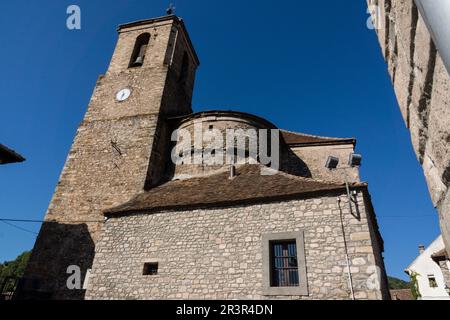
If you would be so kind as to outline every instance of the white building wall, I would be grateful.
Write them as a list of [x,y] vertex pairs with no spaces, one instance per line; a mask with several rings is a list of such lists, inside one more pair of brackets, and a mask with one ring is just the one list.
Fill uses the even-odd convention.
[[[421,300],[450,300],[450,297],[445,288],[446,287],[442,271],[437,263],[431,259],[431,255],[443,249],[444,247],[442,236],[440,236],[430,244],[426,250],[417,257],[414,261],[405,271],[410,275],[414,272],[418,274],[417,277],[418,289],[421,295]],[[429,276],[433,276],[436,280],[437,284],[435,288],[431,287],[429,281]]]

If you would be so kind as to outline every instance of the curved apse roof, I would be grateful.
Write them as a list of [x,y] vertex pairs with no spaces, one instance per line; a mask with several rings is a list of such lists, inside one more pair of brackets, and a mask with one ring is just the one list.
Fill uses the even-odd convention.
[[[289,131],[281,129],[280,130],[281,135],[286,144],[295,147],[321,145],[330,145],[349,144],[356,145],[356,138],[347,138],[327,137]],[[268,129],[277,129],[279,128],[269,121],[261,117],[248,113],[238,111],[226,110],[211,110],[209,111],[204,111],[195,113],[185,116],[171,118],[168,120],[177,120],[181,124],[196,119],[211,117],[234,117],[253,121],[260,124]]]

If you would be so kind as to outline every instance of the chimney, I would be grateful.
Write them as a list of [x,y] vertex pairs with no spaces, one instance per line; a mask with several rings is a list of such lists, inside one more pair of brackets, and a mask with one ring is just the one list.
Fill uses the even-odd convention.
[[425,250],[425,246],[423,245],[419,245],[419,253],[422,254]]
[[230,174],[229,179],[233,179],[236,175],[236,169],[234,165],[231,165],[230,168]]

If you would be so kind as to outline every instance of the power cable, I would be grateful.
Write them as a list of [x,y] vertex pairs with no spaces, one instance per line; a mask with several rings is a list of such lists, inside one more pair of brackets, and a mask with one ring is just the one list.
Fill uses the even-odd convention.
[[36,235],[39,234],[35,232],[21,227],[16,225],[3,220],[0,220],[0,222],[2,222],[7,225],[22,231]]
[[104,222],[104,220],[57,220],[59,221],[53,220],[45,220],[47,221],[41,220],[36,220],[20,219],[16,219],[0,218],[0,221],[7,222],[14,222],[33,223],[50,223],[54,222],[63,223],[73,223],[77,222],[86,223],[93,223]]

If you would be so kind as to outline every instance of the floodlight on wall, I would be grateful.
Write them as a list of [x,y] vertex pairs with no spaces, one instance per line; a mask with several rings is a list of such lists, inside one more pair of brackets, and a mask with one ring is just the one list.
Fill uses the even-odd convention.
[[333,156],[329,156],[326,163],[325,167],[329,169],[329,170],[336,169],[339,163],[339,159],[338,158]]
[[351,153],[349,157],[349,161],[348,165],[352,167],[362,166],[361,165],[362,159],[362,155],[358,154]]

